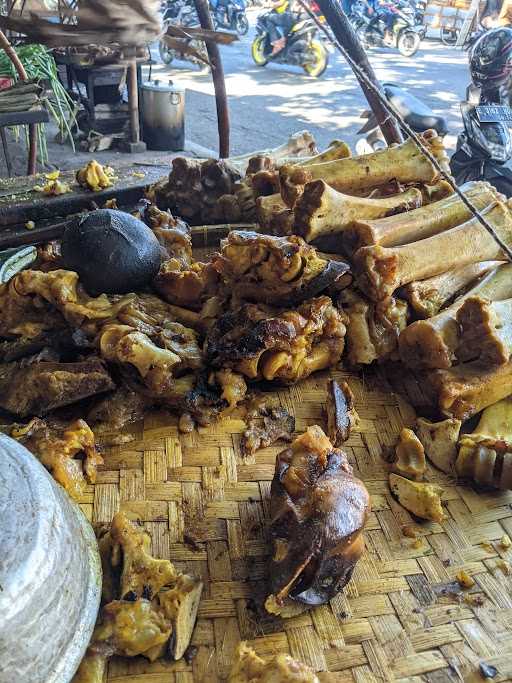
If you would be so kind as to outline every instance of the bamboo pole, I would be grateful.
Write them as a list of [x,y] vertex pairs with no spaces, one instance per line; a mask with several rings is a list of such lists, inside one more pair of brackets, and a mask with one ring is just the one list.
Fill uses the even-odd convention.
[[[349,20],[341,8],[341,4],[335,0],[317,0],[321,10],[327,21],[336,39],[352,59],[365,73],[369,79],[384,96],[381,86],[361,44],[355,33]],[[377,120],[387,144],[398,143],[403,140],[401,132],[395,119],[391,117],[382,105],[380,100],[373,90],[369,89],[365,83],[359,77],[356,71],[354,71],[369,105]]]
[[[0,46],[6,53],[12,62],[21,81],[27,81],[28,77],[24,67],[16,52],[3,32],[0,29]],[[34,175],[36,172],[37,150],[37,128],[36,124],[31,124],[29,127],[29,145],[28,158],[27,175]]]
[[[229,112],[228,107],[223,67],[218,45],[212,41],[205,41],[206,47],[212,70],[212,77],[214,86],[216,103],[219,141],[219,158],[228,158],[230,144],[229,140],[230,132]],[[194,0],[195,5],[201,27],[212,32],[214,28],[207,1],[205,0]]]

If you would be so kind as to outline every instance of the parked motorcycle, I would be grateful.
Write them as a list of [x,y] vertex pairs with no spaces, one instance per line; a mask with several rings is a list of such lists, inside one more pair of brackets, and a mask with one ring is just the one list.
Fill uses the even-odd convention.
[[355,30],[364,48],[379,47],[396,47],[402,56],[411,57],[418,51],[421,41],[425,37],[427,28],[422,24],[417,22],[420,15],[416,9],[408,3],[394,4],[389,7],[395,15],[395,20],[393,26],[393,32],[390,38],[386,38],[386,22],[378,16],[368,16],[366,3],[356,2],[352,8],[351,20]]
[[[406,91],[397,84],[388,82],[381,84],[387,99],[393,104],[409,126],[416,132],[421,133],[428,129],[434,129],[442,136],[446,135],[448,130],[445,118],[434,113],[432,109],[418,98]],[[362,154],[386,147],[386,143],[372,110],[365,110],[360,116],[368,121],[357,131],[358,135],[366,136],[356,142],[356,152]]]
[[461,110],[464,130],[458,137],[456,151],[450,162],[451,171],[457,183],[478,179],[485,179],[508,197],[512,197],[512,137],[510,131],[512,124],[511,91],[512,61],[512,28],[503,27],[490,30],[481,36],[474,44],[470,53],[470,71],[472,82],[467,88],[466,101],[461,103]]
[[[165,27],[171,24],[186,27],[199,27],[200,25],[195,8],[188,0],[169,0],[163,4],[163,23]],[[174,59],[178,59],[188,61],[202,68],[206,68],[206,62],[203,62],[192,54],[181,52],[178,49],[168,46],[162,38],[159,42],[159,54],[163,63],[167,65],[171,64]],[[205,45],[203,41],[190,39],[184,39],[184,43],[192,48],[207,61],[207,53]]]
[[268,20],[271,13],[268,12],[257,17],[256,35],[251,47],[252,58],[257,65],[263,67],[270,61],[287,64],[301,66],[308,75],[319,78],[325,71],[328,65],[328,53],[323,41],[318,35],[317,27],[311,19],[298,19],[292,27],[287,37],[285,47],[275,55],[271,55],[273,48],[270,38],[270,28]]
[[246,35],[249,29],[249,25],[246,13],[246,5],[245,0],[229,0],[227,4],[221,4],[216,0],[210,0],[210,7],[215,29],[226,29],[234,31],[240,36]]
[[[472,82],[467,88],[466,101],[460,103],[464,130],[458,137],[456,150],[450,161],[451,172],[458,185],[471,180],[486,180],[507,197],[512,197],[512,138],[510,130],[512,120],[512,28],[504,27],[491,30],[481,36],[473,46],[470,55],[470,71]],[[436,114],[423,102],[395,84],[385,83],[383,87],[387,98],[392,102],[412,129],[419,133],[433,127],[442,136],[448,132],[445,118]],[[357,133],[366,136],[357,142],[356,151],[361,154],[376,150],[386,145],[373,113],[366,111],[360,116],[368,120]]]

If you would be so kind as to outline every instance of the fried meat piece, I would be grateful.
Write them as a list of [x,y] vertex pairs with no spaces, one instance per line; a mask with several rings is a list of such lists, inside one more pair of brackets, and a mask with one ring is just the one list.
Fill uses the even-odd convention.
[[59,312],[54,310],[47,302],[38,297],[28,297],[17,290],[17,277],[13,277],[8,283],[0,285],[0,337],[8,339],[22,337],[28,340],[37,338],[46,332],[65,327],[65,321]]
[[94,425],[95,433],[99,435],[105,432],[118,431],[128,424],[142,419],[144,414],[145,409],[150,403],[145,397],[138,393],[129,389],[128,387],[122,386],[117,389],[112,393],[100,398],[89,411],[87,415],[87,420]]
[[[130,657],[141,655],[152,661],[167,653],[176,660],[181,658],[189,644],[196,618],[203,585],[199,579],[179,572],[169,560],[157,560],[149,554],[150,537],[121,512],[114,516],[109,529],[105,529],[100,535],[99,546],[103,572],[102,598],[104,603],[88,651],[79,671],[82,678],[76,678],[74,683],[90,680],[84,677],[88,671],[94,672],[104,658],[115,654]],[[95,678],[90,678],[91,683],[96,683]]]
[[9,435],[17,440],[33,453],[59,483],[66,489],[70,496],[76,499],[82,495],[86,483],[96,483],[97,466],[103,464],[103,459],[95,448],[95,437],[87,423],[81,419],[68,423],[53,420],[49,421],[34,418],[26,425],[14,425]]
[[354,396],[347,382],[342,382],[341,386],[333,379],[329,379],[327,389],[327,396],[326,409],[328,428],[328,434],[329,438],[335,447],[340,447],[349,438],[352,428],[357,425],[359,421],[359,417],[354,407]]
[[400,333],[407,327],[407,317],[408,311],[406,302],[393,297],[389,297],[379,302],[371,302],[363,295],[354,289],[350,288],[340,293],[340,300],[343,304],[344,310],[348,318],[347,331],[348,360],[351,365],[370,364],[374,361],[387,359],[397,353]]
[[441,503],[441,496],[444,490],[439,486],[435,484],[416,482],[394,473],[389,475],[389,484],[392,492],[403,507],[417,517],[440,523],[446,518]]
[[270,564],[270,583],[274,602],[281,605],[286,597],[311,605],[322,604],[333,598],[349,581],[356,563],[364,550],[363,529],[370,511],[369,495],[363,483],[352,475],[352,469],[344,452],[334,447],[319,426],[313,426],[293,441],[290,447],[277,456],[275,473],[271,488],[271,522],[272,558]]
[[341,261],[329,262],[318,255],[315,249],[298,236],[277,237],[246,231],[232,231],[221,244],[221,253],[212,259],[212,265],[220,274],[229,291],[235,299],[251,301],[281,306],[295,305],[324,291],[349,273],[349,265]]
[[219,275],[210,263],[194,262],[185,266],[181,264],[179,260],[172,258],[162,264],[158,273],[152,282],[153,286],[163,299],[173,305],[200,310],[205,300],[217,293],[219,285]]
[[96,358],[74,363],[39,362],[27,365],[24,361],[0,364],[0,407],[18,417],[43,416],[55,409],[69,405],[85,398],[113,390],[115,385],[102,362]]
[[154,295],[144,293],[110,297],[103,295],[95,298],[88,296],[79,284],[78,275],[71,271],[60,270],[49,273],[34,271],[24,271],[15,278],[17,290],[26,297],[39,296],[60,311],[70,326],[79,328],[84,335],[95,344],[104,358],[127,369],[136,368],[139,372],[139,381],[151,392],[159,396],[167,394],[172,386],[175,372],[181,374],[188,369],[199,369],[202,365],[202,352],[195,332],[175,321],[170,306]]
[[261,448],[266,448],[272,445],[278,440],[291,441],[291,436],[295,429],[295,419],[285,408],[271,408],[269,412],[263,415],[263,426],[259,425],[257,420],[253,418],[249,419],[247,428],[242,435],[241,448],[244,455],[251,455]]
[[319,678],[312,669],[286,654],[280,654],[267,661],[257,655],[245,642],[241,642],[238,646],[235,659],[227,683],[319,683]]
[[175,259],[184,267],[189,266],[192,261],[192,244],[191,231],[188,225],[180,219],[174,218],[172,214],[168,211],[162,211],[155,206],[150,205],[144,213],[144,218],[146,222],[153,231],[162,249],[164,259]]
[[392,471],[406,478],[417,481],[422,480],[426,469],[426,462],[424,446],[420,440],[411,429],[403,427],[401,431],[399,437],[395,450],[396,458],[392,464]]
[[293,383],[308,376],[313,372],[335,365],[339,362],[343,351],[345,330],[342,314],[334,307],[330,298],[323,296],[306,302],[294,310],[280,310],[254,304],[246,304],[236,311],[229,311],[220,317],[207,336],[205,350],[207,361],[213,368],[232,368],[251,380],[274,380],[284,383]]

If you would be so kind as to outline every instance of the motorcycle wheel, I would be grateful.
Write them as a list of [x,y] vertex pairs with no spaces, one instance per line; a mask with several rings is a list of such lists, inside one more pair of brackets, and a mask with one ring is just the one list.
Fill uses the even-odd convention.
[[416,33],[412,31],[404,31],[398,36],[397,46],[398,50],[402,56],[408,57],[412,57],[418,51],[421,41],[421,37]]
[[234,30],[239,36],[243,36],[247,34],[249,29],[249,24],[245,13],[240,13],[236,15],[234,23],[235,23]]
[[159,43],[159,55],[162,62],[167,65],[171,64],[176,57],[176,53],[174,49],[170,48],[161,40]]
[[268,63],[268,59],[265,54],[264,48],[265,40],[265,36],[257,36],[254,40],[251,47],[251,53],[253,60],[257,66],[264,67]]
[[325,71],[328,64],[328,54],[324,46],[320,41],[312,40],[308,47],[306,55],[308,61],[302,65],[306,74],[312,77],[319,78]]
[[440,39],[443,44],[448,46],[455,45],[458,39],[458,31],[455,29],[441,27],[440,32]]

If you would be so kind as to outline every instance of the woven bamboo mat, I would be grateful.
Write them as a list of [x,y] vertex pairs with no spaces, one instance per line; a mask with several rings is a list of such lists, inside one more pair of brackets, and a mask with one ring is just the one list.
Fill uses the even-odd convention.
[[[414,411],[375,373],[364,378],[336,371],[333,376],[349,380],[362,421],[345,446],[352,464],[371,492],[373,510],[366,529],[367,549],[345,591],[327,604],[288,620],[261,616],[268,547],[265,539],[270,487],[278,446],[261,450],[252,458],[242,458],[239,445],[245,422],[235,416],[189,435],[179,434],[175,419],[164,413],[152,413],[132,429],[136,441],[108,450],[96,485],[89,488],[81,506],[94,524],[108,523],[118,509],[137,514],[152,537],[153,553],[204,579],[205,587],[192,644],[198,649],[191,663],[116,659],[110,662],[108,680],[117,683],[196,683],[222,681],[227,676],[236,646],[241,639],[247,639],[262,656],[286,651],[320,671],[335,672],[335,682],[399,681],[403,683],[483,680],[477,672],[480,661],[493,665],[500,671],[495,681],[512,680],[512,577],[505,575],[499,558],[512,561],[512,550],[504,551],[498,542],[505,533],[512,537],[512,493],[481,493],[456,485],[440,472],[430,469],[428,479],[444,485],[447,520],[442,524],[418,524],[390,497],[383,454],[393,445],[401,427],[414,421]],[[321,424],[327,373],[322,373],[294,387],[276,392],[279,402],[296,416],[297,432],[314,423]],[[462,567],[476,579],[475,587],[461,595],[454,577]],[[404,536],[403,527],[414,528],[417,539]]]
[[[88,488],[81,507],[94,525],[108,523],[118,509],[137,515],[151,536],[154,555],[171,560],[180,569],[202,577],[205,585],[192,644],[196,652],[190,663],[115,658],[109,663],[108,683],[215,683],[227,678],[239,640],[247,640],[261,656],[289,653],[318,671],[330,671],[333,683],[397,681],[405,683],[483,682],[478,669],[482,661],[499,669],[494,682],[512,681],[512,575],[506,574],[512,551],[502,549],[499,542],[505,533],[512,538],[512,493],[480,492],[460,485],[430,466],[426,478],[444,487],[445,523],[417,523],[389,494],[385,457],[396,442],[401,427],[414,424],[415,412],[401,396],[409,396],[416,406],[424,404],[421,387],[402,375],[400,366],[387,372],[367,370],[363,377],[345,372],[319,373],[293,387],[273,392],[279,403],[295,416],[297,433],[314,423],[325,427],[323,415],[327,378],[346,379],[352,388],[361,423],[344,446],[355,472],[365,483],[372,497],[372,512],[366,528],[366,552],[356,566],[351,583],[330,603],[287,620],[263,614],[268,546],[266,538],[270,490],[276,456],[284,444],[258,451],[252,458],[243,458],[239,445],[245,422],[235,415],[186,436],[178,432],[176,418],[165,412],[148,413],[143,422],[129,428],[135,440],[121,447],[108,448],[96,485]],[[198,259],[213,249],[209,231],[194,237]],[[454,578],[462,568],[476,580],[473,588],[463,592]]]

